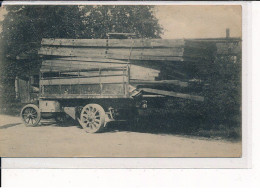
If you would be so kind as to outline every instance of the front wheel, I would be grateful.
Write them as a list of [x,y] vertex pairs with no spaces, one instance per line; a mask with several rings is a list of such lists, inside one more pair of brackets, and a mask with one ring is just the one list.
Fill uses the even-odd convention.
[[80,119],[80,123],[84,130],[89,133],[94,133],[99,132],[104,128],[105,118],[105,112],[103,108],[100,105],[96,104],[89,104],[82,108]]
[[27,104],[29,105],[24,106],[21,112],[21,116],[23,123],[27,126],[33,127],[37,126],[40,121],[41,117],[41,113],[39,109],[36,105],[32,104]]

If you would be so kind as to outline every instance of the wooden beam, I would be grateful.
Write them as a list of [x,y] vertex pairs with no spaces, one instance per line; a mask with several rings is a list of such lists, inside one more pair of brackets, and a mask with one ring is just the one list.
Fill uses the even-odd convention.
[[149,48],[160,47],[177,47],[184,46],[185,42],[183,39],[174,39],[176,40],[170,39],[43,39],[42,41],[42,45],[59,46],[68,46],[89,47],[123,47],[132,48],[130,47],[137,48],[141,48],[145,47]]
[[150,93],[152,93],[162,95],[175,97],[180,98],[188,99],[192,100],[199,101],[203,102],[204,101],[204,97],[200,96],[193,95],[180,93],[169,91],[160,90],[156,89],[146,88],[140,88],[140,90]]
[[130,60],[146,60],[151,61],[149,60],[156,61],[187,61],[185,60],[190,61],[195,61],[191,59],[186,59],[182,57],[177,57],[161,56],[144,56],[138,55],[140,56],[135,55],[131,55],[131,57],[128,56],[130,55],[125,55],[111,54],[107,54],[107,58],[115,59],[119,59],[123,60],[124,59],[126,60],[130,58]]
[[165,80],[155,81],[151,81],[137,80],[131,79],[130,82],[130,84],[139,85],[177,85],[182,87],[186,87],[188,86],[188,82],[184,82],[177,80]]
[[78,56],[80,57],[85,56],[83,57],[90,56],[88,57],[95,56],[99,56],[105,58],[107,54],[116,55],[125,55],[129,57],[131,52],[131,57],[138,56],[136,57],[147,56],[157,56],[162,57],[166,56],[171,57],[175,57],[175,56],[179,57],[183,56],[184,52],[184,48],[164,48],[144,49],[133,49],[127,48],[115,49],[111,48],[107,49],[101,48],[66,48],[62,47],[58,48],[54,47],[43,47],[39,50],[38,54],[49,55],[70,56]]
[[224,42],[222,43],[229,42],[241,42],[241,38],[219,38],[197,39],[48,39],[44,38],[46,39],[42,39],[42,45],[59,46],[68,46],[89,47],[130,47],[136,48],[145,47],[149,48],[160,47],[176,47],[192,45],[194,44],[209,43]]
[[113,49],[109,48],[107,51],[108,54],[126,55],[130,56],[130,52],[131,52],[131,56],[161,56],[159,57],[167,56],[171,57],[176,56],[183,56],[184,52],[184,48],[161,48],[139,49],[133,49],[131,50],[130,48],[124,49],[125,48],[117,49]]
[[103,48],[70,48],[58,47],[60,48],[52,47],[41,47],[41,48],[38,52],[38,54],[45,55],[70,56],[75,56],[84,57],[88,56],[89,57],[93,56],[97,57],[97,56],[105,58],[106,52],[107,50]]
[[159,60],[178,61],[195,61],[191,58],[184,58],[180,56],[148,56],[139,54],[133,55],[133,53],[130,57],[130,52],[125,54],[119,53],[110,54],[112,53],[106,53],[104,50],[96,51],[90,49],[86,51],[82,50],[63,48],[57,48],[49,49],[44,48],[40,49],[39,54],[43,55],[56,56],[60,56],[77,57],[81,57],[100,58],[115,59],[124,60],[128,60],[129,58],[132,60]]
[[107,70],[115,71],[122,70],[126,70],[126,67],[116,67],[102,66],[104,67],[92,66],[83,67],[77,66],[70,67],[62,66],[42,66],[40,70],[42,73],[53,72],[84,72],[96,70],[100,70],[101,69],[102,71]]
[[113,64],[117,63],[122,64],[127,64],[128,62],[129,61],[118,60],[110,59],[102,58],[98,58],[82,57],[60,57],[56,60],[69,61],[73,61],[88,62],[106,63],[113,63]]
[[107,43],[107,39],[42,39],[42,40],[41,44],[44,45],[61,46],[79,46],[96,47],[106,47]]
[[56,60],[45,60],[42,62],[42,66],[46,66],[55,67],[53,66],[60,67],[64,67],[75,68],[73,69],[78,68],[87,69],[92,67],[99,68],[105,67],[107,68],[112,67],[110,68],[117,67],[124,67],[128,66],[126,64],[112,63],[104,63],[92,62],[74,61]]

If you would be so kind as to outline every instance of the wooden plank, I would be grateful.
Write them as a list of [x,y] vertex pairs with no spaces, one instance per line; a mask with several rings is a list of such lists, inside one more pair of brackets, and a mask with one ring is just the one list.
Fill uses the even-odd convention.
[[106,49],[102,48],[70,48],[58,47],[60,48],[52,47],[41,47],[41,48],[38,52],[38,54],[43,55],[49,55],[66,56],[78,56],[82,57],[91,56],[95,56],[104,57],[106,54]]
[[77,69],[79,68],[86,69],[94,67],[97,68],[107,68],[112,67],[110,68],[117,67],[124,67],[128,66],[125,64],[121,64],[115,63],[117,64],[111,63],[104,63],[88,62],[76,61],[72,61],[54,60],[45,60],[42,62],[42,66],[49,66],[54,67],[52,66],[61,67],[75,68]]
[[177,40],[171,39],[43,39],[41,44],[43,45],[60,46],[68,46],[89,47],[123,47],[132,48],[130,47],[137,48],[141,48],[146,47],[150,48],[157,47],[177,47],[184,46],[185,42],[183,39],[175,39]]
[[[111,62],[108,60],[120,60],[117,62],[124,60],[124,64],[129,58],[132,60],[154,60],[161,61],[159,60],[172,61],[188,61],[192,62],[202,60],[209,60],[212,53],[211,47],[215,44],[206,42],[177,40],[153,39],[144,39],[146,40],[136,39],[132,40],[128,39],[109,39],[111,46],[105,47],[96,47],[91,46],[83,48],[84,47],[75,47],[74,41],[66,39],[64,40],[58,39],[56,40],[43,40],[44,44],[50,44],[66,46],[72,42],[74,47],[48,47],[44,46],[39,50],[39,54],[43,55],[56,56],[61,56],[63,60],[67,60],[65,57],[73,58],[79,62],[82,58],[92,58],[90,60],[94,61]],[[137,47],[133,47],[132,52],[128,44],[132,41],[136,42]],[[86,42],[94,43],[95,39],[83,39],[82,42]],[[97,39],[98,43],[100,39]]]
[[146,92],[158,94],[162,95],[175,97],[180,98],[188,99],[198,101],[202,101],[200,102],[204,101],[204,97],[200,96],[193,95],[180,93],[171,91],[167,91],[155,89],[147,88],[140,88],[141,90]]
[[159,57],[166,56],[172,57],[175,56],[183,56],[184,50],[183,48],[164,48],[144,49],[133,49],[132,52],[129,48],[127,49],[113,49],[93,48],[63,48],[47,47],[43,47],[39,50],[39,54],[47,55],[76,56],[82,57],[83,56],[96,56],[104,57],[105,59],[106,54],[124,55],[129,56],[131,52],[131,57],[134,56],[161,56]]
[[160,70],[157,70],[152,68],[144,67],[136,65],[132,65],[131,63],[130,68],[130,73],[141,74],[139,75],[145,74],[158,75],[160,72]]
[[[72,68],[56,66],[51,66],[53,67],[48,66],[44,66],[39,70],[43,73],[54,72],[81,72],[93,70],[97,70],[100,68],[95,67],[91,67],[83,69],[84,68]],[[106,68],[112,70],[117,70],[114,68],[110,68],[104,67],[101,69],[105,69]],[[124,69],[122,68],[117,68],[120,69]]]
[[[65,72],[63,71],[68,71],[70,72],[74,70],[75,71],[81,70],[82,71],[84,69],[88,70],[100,68],[101,69],[101,73],[102,75],[105,71],[108,75],[113,73],[110,72],[104,70],[109,68],[117,70],[114,74],[118,74],[118,70],[114,68],[126,68],[128,67],[124,64],[109,64],[107,63],[103,64],[87,62],[66,61],[54,60],[46,60],[41,64],[43,64],[41,68],[41,72],[58,71]],[[161,71],[157,70],[151,68],[143,67],[135,65],[130,65],[130,78],[133,79],[151,80],[155,80],[155,77],[158,77],[160,72]],[[84,75],[83,71],[79,74]],[[93,71],[89,73],[89,74],[93,73]],[[122,69],[118,69],[121,70],[122,73]]]
[[177,40],[169,39],[129,39],[109,39],[108,42],[108,47],[113,47],[134,48],[145,48],[164,47],[172,47],[172,48],[176,47],[180,47],[184,46],[185,42],[183,39],[175,39]]
[[70,85],[81,84],[88,84],[105,83],[122,83],[127,81],[127,80],[126,76],[110,76],[108,77],[98,77],[80,78],[73,78],[69,79],[65,78],[58,79],[40,80],[40,85],[65,85],[72,84]]
[[161,71],[157,70],[151,68],[143,67],[135,65],[131,65],[130,68],[130,79],[134,79],[147,80],[155,80],[155,78],[159,76],[160,72]]
[[154,48],[155,47],[172,47],[170,48],[177,47],[183,47],[185,43],[185,40],[183,39],[145,39],[144,42],[144,47],[150,47]]
[[112,63],[127,64],[128,62],[129,61],[118,60],[110,59],[102,58],[98,58],[82,57],[60,57],[56,60],[69,61],[74,61],[89,62],[105,63]]
[[142,79],[142,77],[153,77],[154,78],[159,76],[159,73],[155,74],[157,73],[141,73],[143,74],[133,72],[130,74],[130,78],[133,79]]
[[[147,80],[154,80],[160,75],[158,74],[139,74],[131,73],[130,75],[130,79]],[[122,75],[124,74],[123,71],[101,71],[101,76],[107,76],[118,75]],[[65,73],[63,73],[61,75],[63,78],[65,75],[71,76],[66,78],[67,79],[71,79],[71,77],[75,77],[79,76],[76,74],[79,72],[69,72],[71,71],[66,72],[67,68],[62,70],[63,72],[65,71]],[[99,72],[80,72],[80,76],[100,76]],[[45,69],[45,72],[50,72],[50,69]],[[56,72],[60,72],[61,70],[62,69],[58,69]],[[51,69],[52,72],[55,72],[55,71],[55,69]],[[59,79],[59,77],[55,77],[55,79]],[[43,70],[42,72],[44,72]],[[62,76],[63,74],[64,76]]]
[[107,43],[107,39],[42,39],[42,40],[41,44],[44,45],[62,46],[78,46],[95,47],[106,47]]
[[[74,56],[85,57],[87,56],[93,58],[104,58],[113,59],[128,60],[129,58],[129,53],[128,55],[112,54],[92,53],[88,53],[88,54],[83,51],[81,52],[77,52],[73,51],[67,52],[63,50],[61,49],[63,48],[60,48],[56,50],[43,50],[43,49],[39,51],[39,54],[45,55],[58,56]],[[140,55],[136,56],[137,55],[131,55],[130,59],[133,60],[159,60],[178,61],[194,61],[193,59],[185,58],[185,59],[182,57],[156,56],[144,56]]]
[[143,98],[157,98],[160,97],[158,98],[164,97],[166,96],[160,95],[142,95]]
[[170,56],[170,57],[175,56],[183,56],[184,50],[183,48],[162,48],[144,49],[132,49],[132,51],[129,49],[125,49],[121,48],[123,49],[108,49],[107,52],[109,54],[126,55],[130,56],[130,51],[131,53],[131,57],[134,56]]
[[[130,57],[130,60],[150,60],[167,61],[195,61],[192,59],[185,59],[182,57],[169,57],[161,56],[163,57],[159,56],[137,56],[135,55]],[[111,54],[107,54],[107,58],[116,59],[123,59],[127,60],[129,59],[129,55],[125,55]]]
[[235,39],[229,38],[230,39],[222,38],[216,38],[212,39],[42,39],[42,45],[57,46],[63,46],[86,47],[117,47],[132,48],[130,47],[137,48],[144,48],[165,47],[169,47],[174,48],[172,47],[193,46],[191,47],[198,46],[203,46],[214,43],[236,43],[241,42],[241,39],[233,38]]
[[157,79],[155,78],[159,76],[134,76],[130,75],[130,79],[133,80],[137,80],[135,79],[146,81],[153,81]]
[[137,85],[177,85],[182,87],[186,87],[188,86],[188,82],[185,82],[177,80],[167,80],[151,81],[137,80],[131,79],[130,82],[130,84]]

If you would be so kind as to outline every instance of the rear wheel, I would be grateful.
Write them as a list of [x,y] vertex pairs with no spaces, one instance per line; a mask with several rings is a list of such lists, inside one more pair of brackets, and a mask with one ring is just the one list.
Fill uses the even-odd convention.
[[24,106],[21,112],[21,116],[22,120],[26,126],[30,126],[32,127],[37,126],[40,121],[41,117],[41,114],[39,109],[36,105],[32,104],[27,104],[29,105]]
[[100,105],[96,104],[89,104],[82,108],[80,118],[81,124],[84,130],[89,133],[94,133],[99,132],[104,128],[105,118],[105,112],[103,108]]

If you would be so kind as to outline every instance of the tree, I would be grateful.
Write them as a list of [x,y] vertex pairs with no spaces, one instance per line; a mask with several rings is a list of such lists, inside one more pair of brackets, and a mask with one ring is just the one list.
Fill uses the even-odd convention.
[[3,94],[7,95],[4,98],[12,101],[10,94],[14,94],[14,81],[15,77],[21,74],[28,74],[39,70],[40,60],[37,54],[42,38],[70,38],[74,39],[85,38],[106,38],[107,32],[131,32],[136,33],[137,37],[152,38],[159,38],[162,31],[162,29],[153,13],[153,7],[144,5],[134,6],[119,5],[115,6],[94,6],[86,5],[82,6],[72,5],[67,6],[41,5],[34,6],[30,5],[6,5],[7,13],[2,23],[2,31],[0,35],[2,56],[1,63],[1,81]]
[[[38,69],[40,62],[36,52],[40,46],[41,39],[44,37],[48,38],[53,37],[65,38],[68,37],[77,37],[83,27],[81,20],[81,14],[78,9],[78,6],[29,6],[19,5],[15,6],[11,5],[6,7],[7,13],[2,23],[1,42],[2,57],[1,64],[1,83],[3,92],[2,96],[3,100],[2,105],[13,101],[15,96],[14,87],[14,80],[16,76],[29,74],[29,73]],[[30,58],[26,60],[16,60],[22,56],[30,56]]]
[[147,6],[135,5],[131,6],[121,5],[120,6],[116,5],[111,5],[109,6],[92,6],[94,7],[86,6],[82,7],[82,13],[83,11],[85,16],[84,19],[84,23],[86,26],[86,31],[89,38],[106,38],[106,34],[109,32],[131,33],[135,33],[138,38],[160,38],[160,34],[162,33],[162,29],[158,23],[157,18],[153,15],[153,6]]

